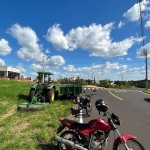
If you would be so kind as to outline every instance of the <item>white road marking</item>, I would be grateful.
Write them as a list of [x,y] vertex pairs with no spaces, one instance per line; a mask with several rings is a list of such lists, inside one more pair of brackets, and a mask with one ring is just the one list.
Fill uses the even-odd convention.
[[114,92],[128,92],[125,90],[117,90]]
[[81,108],[79,115],[79,122],[82,123],[83,123],[83,119],[82,110]]

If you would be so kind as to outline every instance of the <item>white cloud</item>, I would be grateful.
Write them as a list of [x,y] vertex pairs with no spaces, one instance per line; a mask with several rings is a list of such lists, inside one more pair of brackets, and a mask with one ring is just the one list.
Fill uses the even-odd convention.
[[59,24],[52,26],[54,27],[49,28],[46,36],[45,36],[48,41],[52,43],[57,50],[63,50],[63,49],[72,51],[78,48],[89,51],[91,53],[90,56],[103,57],[109,58],[112,57],[127,55],[127,53],[128,49],[132,47],[135,42],[139,41],[139,38],[137,38],[131,37],[119,42],[112,42],[112,40],[110,36],[110,34],[113,28],[113,24],[115,23],[109,23],[104,26],[100,25],[93,24],[88,27],[85,26],[70,30],[68,34],[64,35],[63,36],[63,31],[59,28]]
[[0,42],[0,55],[3,55],[4,56],[10,53],[12,49],[9,45],[8,41],[4,40],[6,39],[1,39]]
[[93,67],[83,67],[75,68],[74,65],[70,65],[63,67],[63,70],[67,72],[90,72],[92,68]]
[[145,27],[145,28],[149,28],[150,26],[150,20],[146,22]]
[[146,56],[145,54],[145,50],[147,50],[147,57],[150,58],[150,43],[146,44],[143,48],[142,46],[141,48],[137,50],[137,57],[142,58]]
[[120,42],[114,42],[107,48],[109,48],[107,52],[107,53],[100,54],[102,53],[99,52],[93,53],[92,56],[100,56],[109,58],[112,57],[127,55],[128,48],[129,50],[135,43],[136,42],[142,41],[141,40],[141,38],[137,38],[131,37],[129,38],[128,38]]
[[42,65],[36,64],[31,64],[29,67],[30,69],[35,70],[42,70],[43,66],[42,68]]
[[0,66],[5,66],[5,61],[0,58]]
[[63,57],[58,55],[54,56],[53,56],[45,61],[45,66],[61,66],[65,64],[65,61]]
[[16,68],[20,69],[21,73],[27,72],[26,71],[24,68],[22,63],[19,63],[17,67]]
[[49,54],[50,52],[49,48],[48,50],[47,48],[45,51],[46,54]]
[[22,46],[17,52],[18,55],[20,59],[27,60],[25,61],[36,60],[41,60],[42,58],[41,47],[42,49],[41,45],[38,44],[38,38],[35,32],[29,27],[22,27],[18,24],[14,24],[12,27],[7,30],[7,33],[11,34],[12,36],[13,37],[17,39],[18,40],[18,44]]
[[37,72],[33,72],[32,71],[31,76],[36,77],[37,77],[38,73],[37,75]]
[[57,68],[65,64],[65,61],[63,57],[58,55],[54,56],[53,56],[50,58],[45,60],[44,63],[44,65],[42,61],[40,63],[42,64],[38,64],[34,63],[29,66],[30,69],[33,70],[38,71],[42,71],[43,69],[43,64],[44,66],[44,71],[48,71],[50,67],[50,69],[56,69],[54,70],[59,69]]
[[125,24],[124,22],[120,21],[118,25],[118,28],[122,28]]
[[34,80],[35,80],[38,75],[37,72],[32,72],[32,74],[31,72],[29,76],[31,76],[31,79]]
[[55,24],[55,25],[52,26],[54,27],[49,28],[47,32],[47,34],[48,35],[44,36],[47,40],[48,41],[50,41],[54,46],[55,47],[59,50],[62,49],[69,49],[68,44],[68,42],[66,38],[63,33],[63,32],[59,27],[60,25],[59,24]]
[[126,65],[119,65],[119,63],[117,62],[112,63],[108,62],[104,63],[106,64],[95,64],[97,65],[93,64],[91,67],[83,67],[75,68],[74,65],[70,65],[63,67],[63,70],[67,72],[81,72],[85,73],[83,72],[99,73],[102,72],[100,73],[105,73],[107,74],[114,70],[126,70],[128,66]]
[[129,59],[129,61],[133,59],[129,58],[127,58],[128,61]]
[[[103,27],[101,25],[97,25],[93,24],[91,26],[87,27],[79,27],[75,29],[73,29],[65,36],[63,35],[63,31],[59,28],[59,24],[55,25],[49,29],[46,36],[45,36],[48,41],[52,43],[55,47],[56,49],[61,50],[59,49],[73,50],[77,48],[88,49],[92,48],[93,49],[96,44],[95,49],[97,49],[96,47],[99,47],[100,45],[104,47],[105,42],[106,43],[109,43],[109,38],[110,31],[113,26],[113,23],[109,23],[111,24],[108,24]],[[102,42],[103,39],[103,44]],[[105,40],[104,38],[105,36]]]
[[109,71],[109,72],[113,70],[126,70],[128,66],[126,65],[119,65],[119,63],[117,62],[112,63],[108,62],[106,62],[101,69],[104,70],[102,69]]
[[141,68],[135,68],[137,67],[131,68],[129,68],[128,65],[122,65],[117,62],[112,63],[108,62],[104,63],[106,64],[93,64],[92,66],[88,67],[81,67],[77,68],[73,65],[70,65],[63,67],[64,74],[63,72],[60,76],[61,77],[67,77],[80,76],[80,78],[89,79],[95,78],[97,80],[108,79],[113,80],[117,80],[121,78],[121,80],[123,75],[124,80],[134,80],[136,75],[138,75],[138,80],[139,79],[143,79],[142,78],[140,75],[142,71],[141,72]]
[[[140,17],[140,5],[141,7],[141,11],[144,12],[145,11],[147,13],[146,11],[149,11],[149,7],[148,4],[149,6],[149,1],[147,0],[143,0],[140,4],[139,6],[139,3],[137,3],[132,7],[125,13],[123,14],[123,18],[124,17],[129,21],[134,22],[135,21],[139,21]],[[145,15],[146,17],[146,14]]]
[[70,72],[76,71],[75,67],[73,66],[75,65],[69,65],[65,67],[63,67],[64,72],[65,71]]
[[122,71],[126,70],[128,66],[126,65],[121,65],[117,62],[112,63],[108,62],[107,62],[101,66],[100,64],[100,68],[97,68],[95,72],[95,69],[93,72],[95,75],[100,77],[103,76],[103,77],[107,75],[108,76],[112,73],[110,72],[115,72]]
[[127,70],[126,71],[127,74],[132,73],[136,73],[141,69],[139,68],[133,67],[135,68],[131,68]]

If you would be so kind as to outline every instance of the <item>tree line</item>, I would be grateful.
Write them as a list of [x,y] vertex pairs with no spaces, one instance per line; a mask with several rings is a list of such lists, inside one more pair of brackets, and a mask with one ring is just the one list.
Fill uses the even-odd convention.
[[59,82],[63,84],[64,83],[78,83],[82,85],[95,85],[104,87],[108,88],[109,87],[118,87],[122,88],[120,87],[126,88],[131,87],[144,88],[146,87],[145,82],[146,84],[145,80],[139,80],[133,81],[135,80],[127,81],[122,81],[118,80],[114,81],[108,80],[110,79],[100,80],[96,81],[94,77],[93,81],[92,79],[83,79],[79,77],[77,77],[77,78],[73,80],[68,78],[60,79],[58,79],[58,83]]

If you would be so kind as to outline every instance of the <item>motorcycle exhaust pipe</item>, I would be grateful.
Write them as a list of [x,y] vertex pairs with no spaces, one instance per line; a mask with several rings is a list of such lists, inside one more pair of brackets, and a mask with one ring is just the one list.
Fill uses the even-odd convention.
[[58,136],[57,135],[56,139],[58,142],[63,143],[70,146],[78,149],[79,150],[89,150],[79,145],[74,143],[74,142],[68,140]]

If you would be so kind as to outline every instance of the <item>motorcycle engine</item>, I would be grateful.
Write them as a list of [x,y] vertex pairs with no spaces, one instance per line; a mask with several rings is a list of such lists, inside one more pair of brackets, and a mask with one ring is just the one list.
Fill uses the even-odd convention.
[[92,150],[104,150],[107,145],[106,142],[108,141],[105,139],[104,132],[99,130],[97,130],[95,131],[92,133],[91,132],[90,138],[89,149]]

